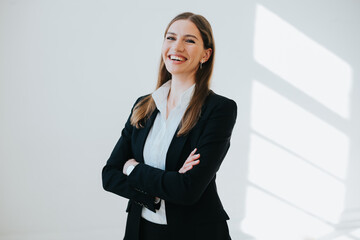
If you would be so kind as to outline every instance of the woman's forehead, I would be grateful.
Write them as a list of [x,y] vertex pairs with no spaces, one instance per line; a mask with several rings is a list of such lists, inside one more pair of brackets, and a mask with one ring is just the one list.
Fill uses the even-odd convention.
[[194,35],[199,38],[200,36],[201,38],[200,32],[195,24],[189,20],[178,20],[173,23],[170,26],[167,32],[167,34],[169,33],[177,35]]

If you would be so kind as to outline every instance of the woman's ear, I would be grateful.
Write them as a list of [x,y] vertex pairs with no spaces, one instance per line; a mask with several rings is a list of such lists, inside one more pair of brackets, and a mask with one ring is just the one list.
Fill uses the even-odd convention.
[[212,53],[212,49],[210,48],[204,50],[204,55],[202,59],[201,58],[201,62],[205,63],[206,62],[207,62],[210,57]]

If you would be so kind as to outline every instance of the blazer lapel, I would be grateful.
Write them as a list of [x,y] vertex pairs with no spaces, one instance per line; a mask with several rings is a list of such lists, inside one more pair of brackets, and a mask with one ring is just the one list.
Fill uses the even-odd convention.
[[176,170],[176,167],[180,157],[185,143],[187,139],[189,134],[187,134],[184,136],[182,136],[178,137],[177,134],[179,130],[179,127],[178,127],[172,140],[169,147],[166,158],[166,170]]
[[[192,130],[187,134],[184,136],[177,137],[177,134],[180,128],[181,127],[178,127],[173,138],[168,150],[166,158],[166,170],[176,170],[177,164],[181,155],[182,150],[183,152],[184,145],[186,141]],[[208,102],[209,97],[215,93],[211,89],[209,93],[209,94],[202,108],[201,113],[205,113]],[[203,118],[201,117],[200,117],[199,121]]]
[[145,142],[152,126],[156,117],[158,113],[158,109],[155,109],[151,116],[149,118],[146,122],[145,127],[140,130],[139,133],[138,137],[139,141],[139,146],[135,149],[137,149],[142,152],[137,155],[141,157],[140,158],[136,160],[139,162],[144,163],[143,149],[144,149]]

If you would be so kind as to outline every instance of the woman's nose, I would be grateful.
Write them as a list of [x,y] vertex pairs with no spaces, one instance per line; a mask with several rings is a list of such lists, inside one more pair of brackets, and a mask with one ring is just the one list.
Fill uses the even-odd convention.
[[174,42],[174,49],[175,51],[179,51],[180,52],[184,50],[184,47],[182,41],[178,40]]

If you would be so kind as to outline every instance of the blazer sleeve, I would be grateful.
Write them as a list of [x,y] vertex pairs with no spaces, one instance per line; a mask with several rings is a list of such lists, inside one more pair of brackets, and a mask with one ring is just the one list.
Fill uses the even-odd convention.
[[130,122],[131,115],[134,107],[141,98],[139,98],[134,105],[131,111],[131,113],[121,133],[121,137],[116,144],[107,162],[102,171],[102,179],[103,187],[105,190],[134,201],[135,203],[145,207],[155,212],[155,202],[154,204],[155,197],[130,185],[127,179],[128,177],[123,174],[122,170],[124,165],[128,159],[133,158],[132,148],[131,143],[131,139],[133,128]]
[[166,171],[155,168],[142,163],[138,164],[129,176],[128,181],[131,186],[147,192],[152,195],[157,196],[165,200],[176,204],[187,205],[191,205],[198,201],[210,182],[215,176],[227,152],[230,145],[230,140],[233,128],[236,120],[237,112],[237,108],[236,103],[232,100],[224,98],[224,100],[216,105],[212,110],[206,121],[204,129],[199,139],[196,153],[200,153],[200,163],[184,174],[181,174],[175,171]]

